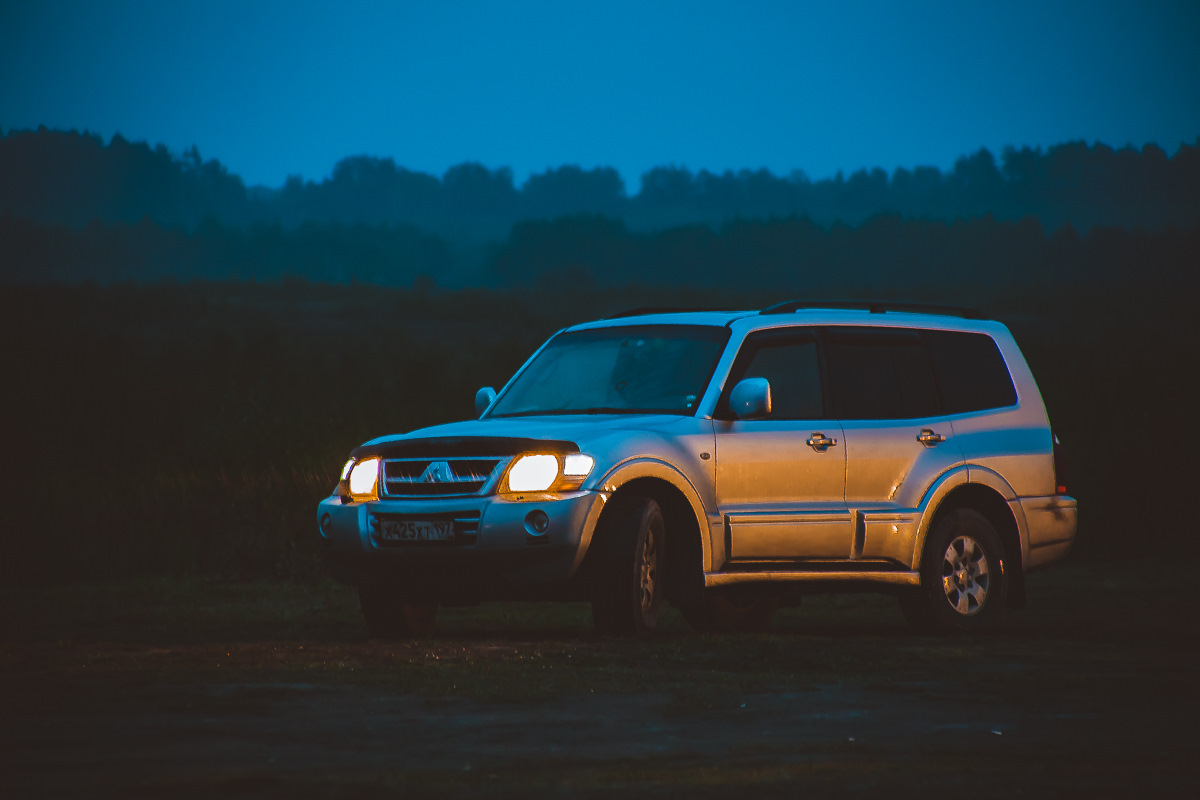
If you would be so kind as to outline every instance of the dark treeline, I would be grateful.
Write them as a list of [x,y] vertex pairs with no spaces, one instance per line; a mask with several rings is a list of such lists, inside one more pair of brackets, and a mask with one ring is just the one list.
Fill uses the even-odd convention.
[[856,295],[935,287],[959,297],[986,297],[997,291],[1063,290],[1082,284],[1154,294],[1197,282],[1196,264],[1200,264],[1200,223],[1183,230],[1172,228],[1153,234],[1116,228],[1093,228],[1082,236],[1068,225],[1048,235],[1035,220],[1001,221],[989,216],[962,221],[903,220],[897,215],[881,215],[857,227],[835,225],[827,229],[805,218],[733,222],[718,229],[697,225],[644,234],[629,231],[618,219],[577,218],[517,224],[507,242],[490,259],[491,280],[498,285],[592,285],[613,287],[625,285],[698,286],[787,290],[799,296],[820,297],[847,291]]
[[1003,221],[1034,217],[1049,231],[1069,223],[1081,232],[1100,225],[1157,230],[1169,225],[1190,225],[1200,218],[1200,143],[1182,146],[1172,157],[1152,143],[1139,150],[1073,142],[1042,149],[1006,148],[998,159],[985,148],[959,159],[950,171],[918,166],[889,173],[877,168],[815,181],[799,172],[779,177],[766,170],[713,173],[672,166],[657,167],[642,175],[639,191],[632,195],[615,169],[564,166],[533,175],[518,188],[509,169],[464,162],[439,177],[406,169],[389,158],[354,156],[338,162],[331,177],[315,182],[292,176],[282,187],[250,187],[215,160],[203,160],[195,146],[177,157],[166,149],[113,137],[107,144],[94,134],[41,130],[8,132],[0,137],[0,214],[79,229],[93,221],[131,224],[147,217],[164,226],[193,230],[208,218],[238,229],[254,223],[277,224],[289,229],[309,223],[353,225],[412,225],[461,247],[502,239],[514,222],[591,214],[617,218],[632,230],[648,231],[694,224],[719,225],[732,220],[798,216],[826,226],[839,222],[854,226],[881,214],[950,221],[990,214]]
[[329,283],[370,283],[382,285],[410,285],[422,275],[452,283],[453,262],[446,241],[410,226],[377,226],[306,223],[295,229],[284,229],[279,224],[253,223],[243,228],[229,227],[207,218],[191,233],[143,218],[137,223],[91,224],[79,230],[64,226],[48,226],[0,215],[0,282],[61,283],[184,280],[241,280],[274,281],[289,277]]
[[1004,221],[988,216],[951,223],[883,215],[855,227],[836,225],[826,228],[806,218],[731,222],[718,228],[696,225],[651,232],[632,231],[618,218],[578,217],[518,223],[505,241],[488,250],[482,267],[460,265],[444,240],[410,227],[305,224],[295,230],[261,222],[239,229],[208,221],[189,233],[146,220],[134,224],[90,225],[81,230],[43,226],[11,217],[0,217],[0,281],[12,283],[154,282],[164,280],[277,280],[288,277],[328,283],[367,283],[394,287],[479,285],[541,288],[646,286],[734,288],[775,291],[807,297],[906,291],[915,286],[932,287],[961,298],[986,297],[997,291],[1063,290],[1082,284],[1154,295],[1196,286],[1200,258],[1200,224],[1155,232],[1098,226],[1081,235],[1068,225],[1048,234],[1036,220]]

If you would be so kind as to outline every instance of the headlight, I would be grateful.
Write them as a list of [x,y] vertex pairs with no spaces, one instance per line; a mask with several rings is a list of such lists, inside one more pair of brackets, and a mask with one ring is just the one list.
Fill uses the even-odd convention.
[[509,470],[508,477],[508,487],[511,492],[541,492],[546,491],[553,485],[559,474],[559,468],[558,457],[551,455],[525,455],[517,459]]
[[379,468],[379,460],[376,456],[358,462],[350,468],[349,477],[349,491],[352,498],[358,500],[375,499]]
[[502,491],[512,493],[537,493],[557,491],[573,491],[580,487],[596,463],[591,456],[577,453],[563,455],[539,454],[525,454],[514,460],[502,485]]
[[594,459],[590,456],[580,453],[573,453],[565,456],[564,461],[563,476],[574,478],[574,477],[583,478],[589,474],[595,463]]

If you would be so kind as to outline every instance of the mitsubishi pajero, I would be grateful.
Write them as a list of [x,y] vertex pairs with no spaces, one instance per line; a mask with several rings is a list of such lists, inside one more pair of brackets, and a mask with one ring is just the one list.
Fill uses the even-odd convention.
[[756,630],[765,627],[775,609],[815,590],[887,591],[896,594],[909,621],[923,631],[966,631],[986,626],[1008,607],[1023,605],[1025,574],[1065,557],[1076,535],[1077,503],[1067,493],[1059,447],[1033,376],[1007,327],[969,312],[878,303],[784,303],[759,311],[726,312],[649,310],[569,327],[545,342],[499,392],[482,388],[475,398],[478,418],[375,439],[353,450],[334,492],[318,506],[319,536],[331,573],[357,587],[371,636],[393,638],[428,633],[438,607],[507,599],[588,601],[600,631],[636,634],[652,633],[663,601],[677,605],[690,625],[703,630]]

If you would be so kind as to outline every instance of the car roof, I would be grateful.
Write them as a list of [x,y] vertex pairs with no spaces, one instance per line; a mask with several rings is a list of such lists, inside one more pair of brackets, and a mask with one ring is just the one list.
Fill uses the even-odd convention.
[[566,329],[570,331],[638,325],[696,325],[732,328],[740,332],[794,325],[847,325],[881,327],[905,327],[973,331],[994,331],[1005,330],[1003,325],[973,313],[933,313],[923,310],[909,310],[864,303],[862,308],[836,307],[823,308],[817,304],[805,305],[795,310],[685,311],[652,310],[648,313],[636,313],[607,318],[573,326]]
[[572,326],[565,330],[571,331],[610,327],[625,327],[635,325],[657,325],[670,324],[724,327],[741,318],[756,315],[757,311],[659,311],[650,313],[623,315],[601,319]]

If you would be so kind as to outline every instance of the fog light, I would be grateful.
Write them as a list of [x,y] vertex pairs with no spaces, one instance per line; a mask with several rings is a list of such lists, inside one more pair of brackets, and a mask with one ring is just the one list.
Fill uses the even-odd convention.
[[548,515],[543,511],[539,510],[535,510],[526,515],[525,524],[528,532],[532,535],[538,536],[543,534],[548,530],[549,524],[549,520]]
[[319,523],[321,533],[328,536],[331,531],[332,525],[332,519],[330,513],[324,513],[321,517]]

